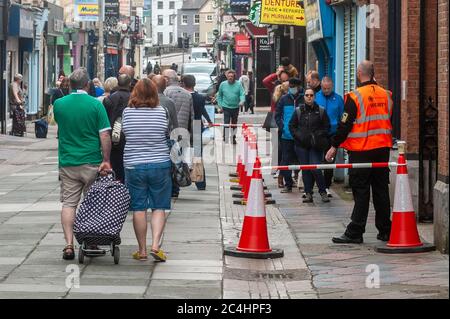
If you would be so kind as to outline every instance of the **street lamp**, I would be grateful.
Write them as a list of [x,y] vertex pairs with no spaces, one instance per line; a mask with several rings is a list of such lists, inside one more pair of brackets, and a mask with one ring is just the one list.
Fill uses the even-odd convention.
[[71,71],[72,73],[74,70],[74,66],[73,45],[73,41],[77,42],[78,40],[78,32],[79,24],[71,22],[66,22],[66,26],[68,29],[66,33],[64,34],[64,38],[65,42],[69,42],[70,55],[70,59]]

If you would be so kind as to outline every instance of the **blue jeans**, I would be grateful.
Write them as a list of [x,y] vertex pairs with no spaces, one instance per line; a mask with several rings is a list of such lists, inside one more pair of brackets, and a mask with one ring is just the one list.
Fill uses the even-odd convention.
[[[289,140],[282,138],[280,138],[282,154],[281,165],[292,165],[294,164],[296,159],[296,155],[294,147],[294,142],[293,140]],[[293,187],[293,183],[292,172],[291,170],[281,170],[281,173],[284,178],[286,188],[291,188]]]
[[[315,179],[319,189],[319,193],[323,193],[326,192],[325,182],[324,177],[321,170],[302,170],[302,177],[304,185],[304,192],[311,195]],[[300,165],[318,164],[322,163],[323,156],[323,152],[318,150],[312,149],[306,149],[295,145],[295,151],[297,155]]]

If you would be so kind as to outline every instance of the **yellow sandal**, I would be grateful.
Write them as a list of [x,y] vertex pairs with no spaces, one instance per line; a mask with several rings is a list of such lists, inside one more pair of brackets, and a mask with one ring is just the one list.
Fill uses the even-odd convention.
[[133,258],[140,261],[145,261],[149,258],[148,257],[147,255],[142,255],[138,252],[140,251],[137,251],[132,254],[132,256]]
[[155,261],[164,262],[167,260],[167,256],[165,254],[161,249],[157,250],[153,250],[153,248],[150,252],[150,253],[155,260]]

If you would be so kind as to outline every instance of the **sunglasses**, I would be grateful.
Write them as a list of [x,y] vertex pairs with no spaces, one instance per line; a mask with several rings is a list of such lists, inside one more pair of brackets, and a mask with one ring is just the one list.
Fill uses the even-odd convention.
[[305,94],[305,97],[314,97],[314,95],[312,94]]

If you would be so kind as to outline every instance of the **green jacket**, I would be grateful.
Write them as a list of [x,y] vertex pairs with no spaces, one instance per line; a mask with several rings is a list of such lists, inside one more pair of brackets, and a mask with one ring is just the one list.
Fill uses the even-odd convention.
[[244,103],[245,101],[245,93],[244,89],[242,85],[239,81],[235,81],[232,85],[227,81],[221,82],[217,96],[217,101],[220,107],[230,108],[234,109],[239,108],[239,104]]

